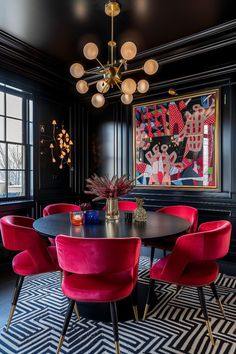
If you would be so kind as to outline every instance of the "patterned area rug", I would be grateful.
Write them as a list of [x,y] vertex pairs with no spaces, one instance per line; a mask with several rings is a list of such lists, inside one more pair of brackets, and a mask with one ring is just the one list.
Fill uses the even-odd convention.
[[[209,287],[204,288],[214,336],[216,342],[213,348],[210,342],[206,330],[205,323],[201,313],[196,289],[185,288],[176,295],[176,287],[162,283],[156,283],[155,293],[157,298],[156,305],[150,312],[146,321],[135,322],[132,320],[119,323],[121,354],[183,354],[236,354],[236,278],[221,275],[217,281],[218,291],[225,309],[227,320],[223,318]],[[58,284],[60,280],[59,272],[26,278],[8,334],[2,329],[0,339],[0,354],[55,354],[68,302],[63,296]],[[79,321],[73,313],[61,354],[114,354],[114,349],[112,327],[110,323],[92,321],[84,318]],[[149,262],[146,257],[142,257],[140,263],[140,282],[148,285],[148,266]]]

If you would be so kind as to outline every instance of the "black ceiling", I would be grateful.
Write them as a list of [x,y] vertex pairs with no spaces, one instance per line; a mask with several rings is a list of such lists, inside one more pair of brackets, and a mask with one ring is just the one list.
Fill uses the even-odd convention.
[[[87,62],[82,55],[82,47],[88,41],[93,41],[97,43],[101,51],[100,56],[101,60],[106,61],[107,50],[106,45],[110,35],[110,20],[104,13],[105,0],[0,0],[0,26],[2,30],[25,42],[62,61],[68,66],[75,61]],[[136,42],[139,52],[201,31],[236,18],[235,5],[235,0],[181,0],[177,1],[169,0],[120,0],[122,11],[115,21],[115,38],[119,45],[128,39]]]

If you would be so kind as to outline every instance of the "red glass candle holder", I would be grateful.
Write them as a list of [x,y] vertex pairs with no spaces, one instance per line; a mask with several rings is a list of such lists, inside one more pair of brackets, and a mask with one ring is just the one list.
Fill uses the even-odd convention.
[[77,211],[75,212],[70,212],[70,220],[71,224],[78,226],[82,225],[84,222],[84,212],[82,211]]

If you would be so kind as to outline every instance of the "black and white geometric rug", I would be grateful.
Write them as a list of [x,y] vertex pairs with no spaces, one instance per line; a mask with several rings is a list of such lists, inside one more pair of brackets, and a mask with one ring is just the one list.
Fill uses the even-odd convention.
[[[221,275],[217,281],[218,291],[225,309],[227,320],[223,318],[209,288],[205,287],[205,293],[209,315],[216,344],[213,348],[208,337],[204,319],[201,314],[197,291],[190,288],[185,288],[176,295],[176,286],[160,283],[156,283],[157,304],[152,310],[145,321],[136,322],[132,320],[119,323],[121,354],[236,354],[236,278]],[[26,278],[10,328],[7,334],[2,328],[0,338],[0,354],[55,354],[68,302],[64,297],[58,285],[60,277],[59,273],[52,273]],[[110,323],[92,321],[84,318],[79,321],[73,313],[62,349],[60,354],[114,354],[114,348],[112,327]],[[149,262],[146,257],[142,257],[140,263],[139,281],[148,285],[148,268]]]

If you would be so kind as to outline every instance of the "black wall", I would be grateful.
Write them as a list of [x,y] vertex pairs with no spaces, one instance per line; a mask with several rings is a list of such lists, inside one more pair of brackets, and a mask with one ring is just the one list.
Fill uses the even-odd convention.
[[[236,22],[231,22],[208,31],[180,40],[141,54],[132,67],[137,67],[141,61],[151,57],[156,58],[160,63],[160,70],[153,79],[149,93],[142,96],[137,94],[134,103],[143,102],[168,97],[168,91],[170,87],[176,88],[178,95],[197,92],[205,89],[220,88],[220,191],[193,191],[151,188],[140,189],[136,188],[127,198],[138,196],[145,198],[145,207],[150,210],[154,210],[165,205],[184,204],[190,205],[198,208],[200,213],[200,222],[221,219],[231,220],[233,224],[233,232],[230,252],[225,261],[236,262],[236,166],[235,162],[236,140],[236,103],[236,55]],[[120,97],[119,93],[114,93],[107,99],[105,107],[99,110],[92,108],[89,103],[85,102],[83,122],[83,134],[86,138],[84,149],[87,157],[81,165],[82,171],[87,171],[88,175],[94,172],[100,175],[106,173],[110,175],[127,173],[132,176],[133,149],[132,144],[132,107],[126,107],[120,103]]]
[[[70,82],[66,79],[67,72],[62,64],[52,59],[33,48],[0,31],[0,45],[1,49],[0,62],[0,81],[5,83],[14,87],[20,88],[32,94],[34,106],[34,197],[32,200],[28,200],[5,202],[0,202],[0,217],[7,214],[14,214],[31,216],[36,218],[42,215],[42,208],[49,203],[69,201],[67,202],[79,203],[79,198],[76,187],[78,178],[76,166],[77,162],[77,136],[76,131],[77,111],[73,109],[74,105],[73,100],[73,96]],[[52,128],[51,123],[53,119],[63,123],[69,131],[74,142],[73,165],[73,171],[66,167],[61,171],[51,161],[50,150],[48,141],[41,143],[42,139],[46,138],[45,135],[52,136]],[[0,241],[0,264],[9,258],[9,253],[2,250]],[[42,124],[45,128],[45,134],[39,131]]]

